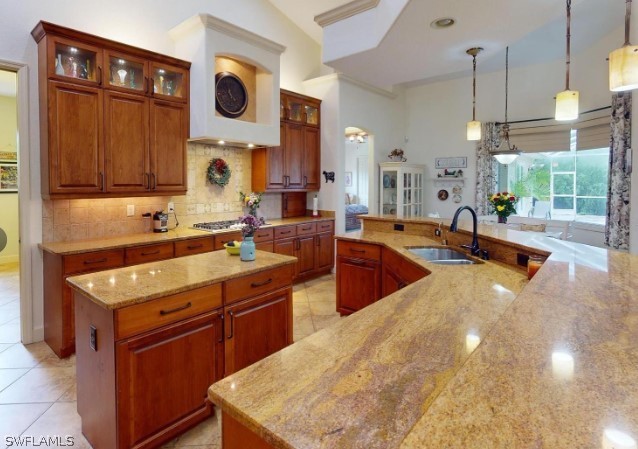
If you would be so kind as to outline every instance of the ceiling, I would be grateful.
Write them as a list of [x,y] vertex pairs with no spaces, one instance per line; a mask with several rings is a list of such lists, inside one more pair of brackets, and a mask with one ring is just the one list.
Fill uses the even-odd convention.
[[[565,58],[565,0],[410,0],[377,46],[373,48],[360,48],[356,53],[325,63],[338,71],[379,87],[388,88],[398,84],[413,85],[471,74],[471,57],[464,52],[471,47],[480,46],[486,49],[478,57],[479,72],[503,70],[505,46],[510,45],[510,66],[515,67]],[[625,2],[620,0],[572,0],[572,53],[577,54],[624,24]],[[321,30],[313,20],[316,15],[349,2],[339,0],[269,0],[315,40],[322,33],[339,33],[336,39],[331,35],[332,42],[353,42],[362,33],[354,27],[341,26],[338,30]],[[452,17],[457,21],[453,27],[441,30],[430,28],[430,22],[441,17]]]

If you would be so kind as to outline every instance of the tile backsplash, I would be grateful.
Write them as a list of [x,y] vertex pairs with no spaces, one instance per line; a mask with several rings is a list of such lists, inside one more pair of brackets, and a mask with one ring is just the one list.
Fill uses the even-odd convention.
[[[239,199],[239,192],[250,192],[251,182],[251,151],[245,150],[194,143],[188,143],[188,190],[187,195],[121,198],[62,200],[43,200],[43,242],[58,242],[126,235],[143,232],[142,213],[166,210],[168,201],[175,202],[175,211],[181,228],[199,222],[235,219],[247,211]],[[206,173],[210,160],[215,157],[222,158],[229,164],[232,172],[229,184],[223,187],[212,185],[207,181]],[[281,218],[281,194],[264,194],[257,215],[269,218]],[[133,216],[127,218],[127,205],[135,205],[135,212]],[[169,219],[169,228],[175,226],[175,219],[172,214]]]

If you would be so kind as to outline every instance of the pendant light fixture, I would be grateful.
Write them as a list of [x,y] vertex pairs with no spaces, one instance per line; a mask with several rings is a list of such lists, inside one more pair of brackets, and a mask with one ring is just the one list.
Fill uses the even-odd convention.
[[564,91],[557,93],[556,98],[555,119],[558,121],[566,121],[578,119],[579,109],[579,92],[570,90],[570,55],[571,23],[571,0],[566,0],[566,15],[567,19],[566,24],[566,86]]
[[473,57],[473,100],[472,121],[467,122],[466,132],[468,141],[476,141],[481,139],[481,122],[476,120],[475,113],[476,107],[476,56],[484,49],[480,47],[475,47],[467,50],[466,53]]
[[623,47],[615,50],[609,54],[609,80],[610,90],[614,92],[628,91],[638,88],[638,46],[632,46],[630,43],[630,28],[631,6],[631,0],[626,0],[625,29],[625,42]]
[[508,72],[509,68],[508,63],[509,46],[506,50],[505,79],[505,122],[502,126],[502,135],[501,142],[497,150],[491,152],[491,155],[500,163],[506,165],[512,163],[521,153],[516,146],[510,144],[509,135],[508,112]]

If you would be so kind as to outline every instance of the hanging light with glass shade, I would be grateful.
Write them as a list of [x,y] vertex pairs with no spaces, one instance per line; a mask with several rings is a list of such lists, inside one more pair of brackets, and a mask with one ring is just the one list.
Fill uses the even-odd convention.
[[630,28],[631,6],[631,0],[626,0],[625,29],[625,43],[622,47],[613,51],[609,54],[609,81],[610,91],[617,92],[633,90],[638,88],[638,46],[630,45]]
[[467,50],[466,53],[473,57],[473,98],[472,117],[472,121],[467,122],[466,132],[468,141],[476,141],[481,139],[481,122],[476,120],[476,114],[475,116],[476,108],[476,56],[484,49],[480,47],[475,47]]
[[495,151],[491,151],[490,154],[500,163],[506,165],[512,163],[521,153],[516,146],[510,144],[509,135],[508,112],[508,74],[509,68],[508,61],[509,47],[506,47],[505,79],[505,121],[502,127],[502,134],[500,146]]
[[555,119],[558,121],[567,121],[577,119],[579,114],[579,92],[577,91],[570,90],[570,55],[571,23],[571,0],[566,0],[566,58],[566,86],[564,91],[557,93],[556,98]]

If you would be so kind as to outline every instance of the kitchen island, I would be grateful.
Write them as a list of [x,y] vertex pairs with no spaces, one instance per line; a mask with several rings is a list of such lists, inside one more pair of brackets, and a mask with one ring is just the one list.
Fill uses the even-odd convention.
[[155,448],[210,416],[213,406],[206,398],[207,388],[215,381],[243,368],[292,343],[292,280],[295,257],[258,251],[255,261],[244,262],[224,250],[70,277],[66,280],[75,293],[76,354],[78,411],[82,419],[82,431],[95,449]]
[[[634,346],[638,338],[638,260],[636,256],[492,226],[479,226],[480,240],[497,258],[517,260],[517,252],[552,254],[529,284],[523,270],[509,263],[488,261],[477,265],[444,266],[432,264],[409,253],[405,246],[441,244],[431,233],[409,233],[423,223],[433,228],[442,221],[445,234],[449,220],[411,220],[370,216],[364,222],[364,231],[336,238],[382,245],[428,270],[432,274],[313,335],[210,387],[208,397],[222,408],[224,449],[234,448],[235,435],[263,448],[613,448],[602,440],[622,436],[638,439],[638,354]],[[470,243],[469,223],[461,223],[461,232],[447,236]],[[405,232],[392,232],[396,223],[404,224]]]

